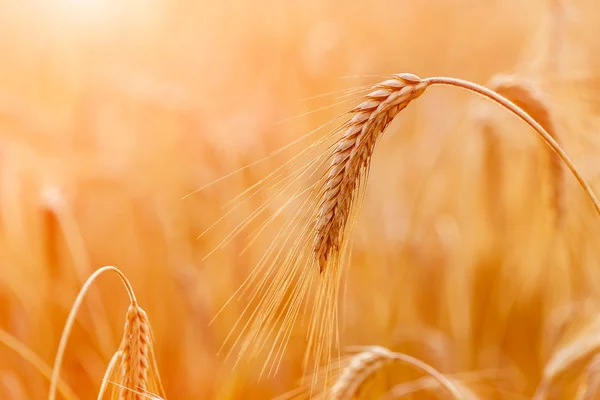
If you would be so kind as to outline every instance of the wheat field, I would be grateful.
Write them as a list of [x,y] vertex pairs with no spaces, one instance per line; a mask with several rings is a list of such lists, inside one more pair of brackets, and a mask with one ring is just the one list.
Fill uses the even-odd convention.
[[[0,2],[0,399],[405,399],[595,399],[600,393],[600,217],[596,195],[600,195],[600,3],[592,0],[317,1],[65,0],[4,0]],[[521,120],[510,109],[447,82],[463,82],[484,87],[521,111]]]

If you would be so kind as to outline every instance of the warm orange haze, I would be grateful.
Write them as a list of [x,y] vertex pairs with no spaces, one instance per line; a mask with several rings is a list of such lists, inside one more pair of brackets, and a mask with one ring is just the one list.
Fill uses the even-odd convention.
[[[4,0],[0,2],[0,399],[268,399],[280,396],[287,399],[594,399],[600,396],[600,216],[595,194],[600,192],[600,3],[592,0],[380,1]],[[464,89],[464,85],[500,100],[504,106]]]

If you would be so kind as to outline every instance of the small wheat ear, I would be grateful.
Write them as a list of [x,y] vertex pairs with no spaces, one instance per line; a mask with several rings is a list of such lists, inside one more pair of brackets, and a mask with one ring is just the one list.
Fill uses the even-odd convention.
[[401,363],[416,369],[424,373],[433,379],[454,399],[458,400],[463,398],[458,388],[445,376],[429,365],[418,359],[402,353],[393,352],[386,348],[379,346],[369,346],[358,353],[351,358],[348,366],[342,370],[341,374],[330,390],[328,398],[335,400],[350,400],[354,398],[364,384],[376,373],[387,365],[394,363]]
[[48,400],[55,400],[60,374],[60,369],[70,333],[78,311],[89,288],[100,275],[106,272],[114,272],[121,280],[129,296],[130,304],[126,317],[123,337],[121,344],[109,363],[98,395],[98,400],[103,398],[109,383],[113,385],[111,399],[128,400],[139,400],[147,398],[164,399],[164,392],[155,360],[152,343],[153,338],[149,320],[144,310],[139,306],[130,282],[120,270],[112,266],[106,266],[97,270],[87,279],[75,300],[68,317],[60,340],[52,374]]

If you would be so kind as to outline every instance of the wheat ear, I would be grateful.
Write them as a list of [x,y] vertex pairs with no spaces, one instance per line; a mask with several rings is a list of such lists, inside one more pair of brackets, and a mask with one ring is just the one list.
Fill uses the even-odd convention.
[[[8,332],[0,328],[0,343],[3,343],[6,347],[11,349],[22,358],[42,374],[46,378],[50,381],[52,376],[52,368],[43,360],[30,348],[24,343]],[[66,399],[71,400],[75,400],[79,399],[73,391],[64,381],[59,378],[57,384],[57,391]]]
[[452,86],[470,91],[492,100],[510,111],[532,127],[544,141],[568,167],[590,198],[598,214],[600,215],[600,204],[593,191],[563,149],[547,130],[529,114],[516,104],[493,90],[468,81],[447,77],[435,77],[423,79],[411,74],[399,74],[377,86],[375,91],[366,96],[366,100],[351,111],[354,115],[348,124],[347,130],[337,143],[330,166],[329,173],[324,185],[325,189],[321,197],[313,248],[321,272],[330,264],[335,263],[340,249],[344,247],[347,237],[347,227],[357,195],[357,189],[360,183],[366,176],[377,139],[398,113],[412,101],[421,96],[429,86],[438,85]]
[[348,366],[342,370],[341,374],[330,390],[329,398],[333,400],[350,400],[354,398],[360,390],[374,374],[381,370],[388,365],[399,362],[417,369],[435,379],[439,384],[443,388],[455,399],[462,399],[459,391],[451,381],[432,367],[425,363],[413,357],[400,353],[393,352],[381,346],[371,346],[366,348],[352,357]]
[[[541,89],[532,82],[516,75],[506,75],[502,74],[494,77],[490,82],[490,87],[498,93],[509,99],[524,110],[533,118],[540,123],[560,146],[561,143],[561,136],[557,124],[554,120],[552,110],[547,102]],[[557,154],[548,148],[548,154],[550,170],[551,190],[552,190],[551,199],[552,207],[556,216],[556,220],[557,224],[561,224],[566,211],[565,202],[565,184],[564,167],[560,158]]]
[[124,337],[121,362],[122,385],[126,388],[135,390],[121,390],[120,400],[141,400],[141,396],[138,392],[148,390],[148,372],[150,368],[151,335],[150,330],[150,325],[146,313],[136,304],[131,304],[127,313],[124,333]]
[[314,245],[314,251],[319,263],[320,271],[324,269],[331,252],[339,252],[350,214],[357,187],[363,173],[368,168],[375,145],[379,137],[394,118],[413,100],[422,95],[428,85],[418,77],[410,74],[398,74],[393,79],[387,80],[375,86],[375,90],[365,96],[365,101],[350,111],[354,115],[347,124],[347,129],[336,145],[320,204],[316,227],[316,235]]

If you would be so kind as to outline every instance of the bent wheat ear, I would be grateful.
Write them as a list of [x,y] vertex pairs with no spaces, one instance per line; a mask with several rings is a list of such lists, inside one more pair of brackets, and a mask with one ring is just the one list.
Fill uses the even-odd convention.
[[[562,160],[575,176],[588,195],[600,216],[600,203],[591,188],[583,178],[555,138],[556,130],[546,106],[528,90],[523,90],[523,86],[511,85],[509,93],[515,96],[520,105],[508,99],[495,91],[473,83],[455,78],[437,77],[422,79],[412,74],[400,74],[376,86],[377,90],[367,95],[365,101],[351,111],[354,115],[347,125],[347,130],[338,141],[334,151],[329,171],[321,197],[313,248],[321,273],[331,259],[338,260],[330,254],[337,254],[344,246],[347,234],[347,226],[356,198],[357,188],[367,172],[376,142],[389,124],[409,103],[422,95],[430,85],[444,85],[458,87],[478,94],[499,104],[529,124],[555,153],[558,160]],[[556,166],[559,162],[553,161],[557,176],[560,171]],[[533,115],[529,114],[524,108],[529,109]],[[545,128],[550,128],[550,134]],[[509,86],[503,87],[508,91]]]
[[361,352],[352,357],[349,366],[343,370],[337,382],[332,386],[329,398],[337,400],[349,400],[355,397],[360,389],[373,374],[380,370],[386,365],[393,363],[400,363],[416,369],[426,374],[439,383],[440,386],[454,399],[462,399],[462,396],[456,386],[445,376],[429,365],[418,359],[402,353],[393,352],[381,346],[371,346],[366,348]]
[[347,129],[336,145],[327,178],[324,184],[325,188],[321,198],[316,225],[316,236],[314,242],[314,252],[322,273],[332,252],[340,253],[353,203],[356,199],[357,189],[363,174],[369,167],[375,144],[383,132],[400,111],[407,107],[410,102],[422,95],[428,86],[428,83],[411,74],[397,74],[393,79],[387,80],[375,86],[375,90],[365,96],[365,101],[350,111],[354,115],[347,124]]
[[150,363],[152,349],[151,340],[150,325],[146,313],[136,304],[131,304],[127,313],[123,339],[121,364],[122,384],[125,388],[134,390],[133,391],[122,389],[120,398],[124,400],[138,400],[143,397],[137,392],[144,392],[149,389],[149,371],[151,367]]
[[543,376],[534,397],[534,400],[540,400],[546,397],[553,383],[562,375],[570,371],[587,359],[597,356],[600,349],[600,318],[596,318],[574,339],[557,350],[547,362],[543,372]]
[[[0,343],[4,344],[7,348],[11,349],[34,368],[50,381],[52,374],[52,368],[31,349],[26,344],[22,342],[10,333],[0,328]],[[73,391],[64,381],[59,378],[57,384],[57,390],[66,400],[75,400],[79,399]]]
[[330,386],[328,373],[313,377],[311,386],[307,385],[276,398],[281,400],[312,398],[322,400],[351,400],[359,396],[369,383],[391,366],[401,364],[420,371],[433,380],[441,389],[445,391],[454,399],[462,399],[461,392],[453,381],[442,374],[434,368],[418,359],[402,353],[393,352],[381,346],[361,346],[355,348],[355,353],[346,355],[343,359],[326,369],[330,371],[339,367],[336,372],[337,377]]

